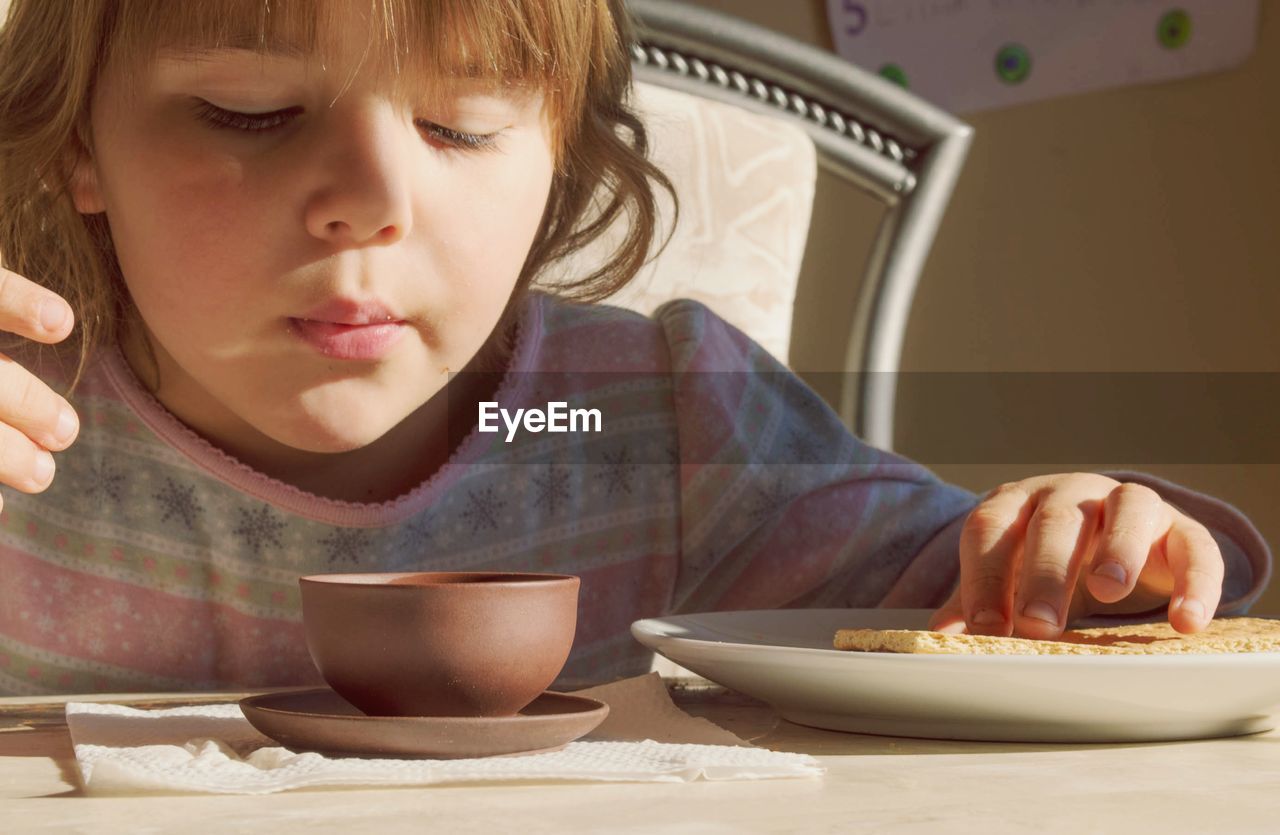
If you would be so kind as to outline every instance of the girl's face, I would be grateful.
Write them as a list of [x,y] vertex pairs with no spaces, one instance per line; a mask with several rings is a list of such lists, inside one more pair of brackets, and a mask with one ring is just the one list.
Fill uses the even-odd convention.
[[[74,198],[81,213],[105,211],[126,283],[145,324],[145,333],[125,339],[125,355],[139,373],[148,368],[139,338],[149,339],[160,366],[160,401],[187,423],[228,448],[268,453],[273,446],[313,452],[344,452],[370,444],[416,411],[477,353],[501,317],[539,225],[551,183],[554,159],[543,97],[465,81],[446,98],[427,88],[414,107],[401,106],[351,73],[367,38],[353,30],[345,60],[326,69],[286,52],[265,58],[241,49],[210,54],[168,53],[154,66],[143,89],[124,91],[109,66],[100,78],[92,104],[93,158],[78,165]],[[351,327],[370,318],[382,327]]]

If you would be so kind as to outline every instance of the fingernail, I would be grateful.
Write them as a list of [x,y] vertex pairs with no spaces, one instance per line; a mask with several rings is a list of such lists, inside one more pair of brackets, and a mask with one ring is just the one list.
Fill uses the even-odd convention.
[[975,625],[990,625],[1004,623],[1004,617],[999,611],[990,609],[980,609],[974,613],[971,622]]
[[954,621],[938,628],[933,631],[950,634],[961,634],[965,627],[964,621]]
[[1203,603],[1195,599],[1183,599],[1177,607],[1190,616],[1197,620],[1203,620],[1207,617],[1206,608]]
[[1023,610],[1023,616],[1040,620],[1055,626],[1058,626],[1058,612],[1053,606],[1043,601],[1034,601],[1026,605]]
[[60,329],[66,320],[66,305],[60,301],[53,299],[46,299],[41,303],[40,312],[40,318],[43,328],[48,331],[56,331]]
[[68,408],[63,408],[60,412],[55,430],[55,436],[60,443],[68,443],[75,434],[78,424],[77,418],[72,410]]
[[1127,584],[1127,573],[1123,566],[1116,562],[1108,560],[1099,564],[1093,568],[1092,573],[1096,576],[1107,578],[1119,584],[1123,585]]
[[46,451],[43,450],[37,453],[34,469],[34,480],[37,485],[42,486],[48,484],[52,479],[54,472],[54,461],[52,455]]

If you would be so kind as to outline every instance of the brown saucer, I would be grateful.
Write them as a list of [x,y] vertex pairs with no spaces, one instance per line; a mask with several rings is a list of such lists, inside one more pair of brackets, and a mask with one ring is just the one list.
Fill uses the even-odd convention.
[[509,717],[431,717],[367,716],[326,687],[251,696],[239,701],[243,714],[256,729],[291,749],[367,757],[467,758],[554,750],[590,732],[604,720],[610,710],[606,704],[589,698],[546,691],[516,715]]

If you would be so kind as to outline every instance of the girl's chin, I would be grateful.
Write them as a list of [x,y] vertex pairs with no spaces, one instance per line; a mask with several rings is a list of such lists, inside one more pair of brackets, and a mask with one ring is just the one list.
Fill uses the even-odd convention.
[[343,383],[287,394],[276,391],[274,404],[269,411],[242,412],[243,417],[260,433],[278,444],[300,452],[339,454],[365,448],[395,432],[399,435],[398,443],[410,447],[420,443],[437,410],[426,408],[438,391],[425,387],[411,389],[369,383],[365,381],[347,381]]
[[375,432],[368,431],[357,433],[349,432],[342,434],[331,433],[310,435],[299,439],[299,443],[294,444],[295,448],[311,452],[320,453],[337,454],[355,451],[370,446],[384,437],[392,428],[389,426],[381,431]]
[[334,438],[312,439],[312,438],[281,440],[285,445],[297,451],[302,452],[322,454],[338,454],[352,452],[366,447],[378,440],[379,436],[364,438]]
[[291,422],[288,426],[279,426],[267,433],[276,442],[298,451],[315,453],[336,454],[353,451],[366,447],[384,437],[400,421],[384,415],[371,415],[366,410],[338,416],[310,416],[307,420]]

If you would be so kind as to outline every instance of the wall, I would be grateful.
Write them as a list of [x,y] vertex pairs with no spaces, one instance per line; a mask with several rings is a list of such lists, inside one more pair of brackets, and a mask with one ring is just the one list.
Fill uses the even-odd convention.
[[[1236,70],[1174,82],[1096,92],[966,116],[976,131],[974,146],[920,284],[905,341],[895,447],[951,481],[981,492],[1003,481],[1048,472],[1130,467],[1222,497],[1247,514],[1274,548],[1280,541],[1280,459],[1275,416],[1280,376],[1202,373],[1280,371],[1280,261],[1274,251],[1280,223],[1280,2],[1263,0],[1257,50]],[[819,187],[811,246],[797,304],[792,364],[828,395],[830,379],[814,372],[839,370],[861,260],[878,212],[865,196],[825,177]],[[743,17],[826,48],[831,44],[822,0],[689,0]],[[1253,611],[1280,614],[1280,583],[1274,583]],[[1106,443],[1076,444],[1079,435],[1104,431],[1112,419],[1118,428]],[[1055,403],[1047,387],[1075,391],[1083,403]],[[1097,372],[1185,372],[1120,377]],[[1012,371],[1042,372],[1035,376],[991,375]]]

